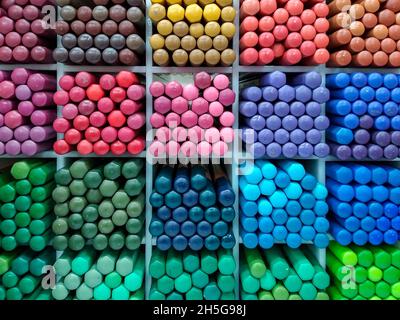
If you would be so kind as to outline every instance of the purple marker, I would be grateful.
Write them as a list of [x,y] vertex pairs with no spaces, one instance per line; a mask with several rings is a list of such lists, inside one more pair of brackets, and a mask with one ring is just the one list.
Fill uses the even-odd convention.
[[306,111],[307,115],[308,115],[314,118],[320,115],[321,115],[321,105],[318,103],[314,101],[311,101],[306,104]]
[[389,145],[391,141],[391,138],[389,133],[384,131],[376,131],[378,132],[373,132],[372,137],[372,142],[382,147],[385,147]]
[[299,86],[295,87],[295,94],[296,100],[300,101],[304,103],[305,103],[311,100],[312,96],[312,93],[311,89],[304,85]]
[[265,118],[262,116],[258,115],[254,115],[253,117],[245,119],[245,123],[252,128],[258,131],[264,128],[265,128],[266,124]]
[[288,131],[291,131],[297,128],[298,122],[296,117],[292,115],[286,115],[282,120],[282,127]]
[[287,102],[290,102],[294,100],[295,98],[295,90],[292,86],[286,85],[282,86],[284,87],[279,88],[279,100]]
[[3,114],[0,114],[0,127],[4,125],[4,118]]
[[266,147],[266,155],[271,158],[276,158],[280,156],[281,156],[282,152],[282,148],[280,144],[273,142]]
[[306,142],[302,143],[298,146],[298,155],[305,158],[307,157],[311,157],[313,154],[314,149],[312,145],[310,143]]
[[267,145],[273,141],[274,139],[274,134],[271,130],[267,129],[262,129],[262,130],[258,132],[258,141],[265,145]]
[[293,143],[291,142],[287,142],[289,143],[285,143],[282,147],[282,154],[287,158],[293,158],[297,155],[298,151],[298,150],[297,146]]
[[314,89],[312,94],[313,100],[319,103],[324,103],[328,101],[330,97],[330,93],[328,89],[324,87],[319,87],[315,89]]
[[280,102],[275,103],[274,107],[274,111],[275,115],[279,116],[280,117],[284,117],[289,114],[290,106],[285,102],[280,101]]
[[4,143],[10,141],[13,137],[13,130],[5,126],[1,127],[0,128],[0,141]]
[[329,126],[330,125],[329,118],[323,115],[319,116],[314,119],[314,127],[319,130],[326,130]]
[[258,112],[261,116],[266,117],[268,117],[272,115],[274,111],[274,106],[269,102],[263,101],[258,104]]
[[275,131],[281,127],[281,120],[278,116],[274,115],[273,115],[269,117],[268,117],[266,121],[266,127],[271,130],[274,131]]
[[370,134],[367,130],[363,129],[359,129],[354,132],[354,140],[357,144],[366,145],[370,140]]
[[368,150],[368,156],[373,160],[378,160],[382,158],[383,156],[383,148],[379,146],[370,144],[370,145],[367,146]]
[[311,129],[312,128],[313,128],[314,123],[313,119],[310,116],[306,115],[302,115],[298,120],[298,127],[303,130],[306,131]]
[[298,145],[304,142],[305,140],[305,135],[304,131],[303,131],[299,129],[296,129],[291,132],[290,133],[290,141],[297,145]]
[[40,127],[42,126],[35,126],[37,127],[33,127],[30,132],[30,139],[35,142],[43,142],[53,138],[56,136],[56,133],[52,127],[53,126]]
[[275,130],[274,137],[274,141],[282,145],[288,142],[290,137],[289,134],[289,132],[284,129],[281,128],[276,131]]
[[22,125],[24,126],[20,126],[14,130],[14,138],[19,142],[23,142],[29,139],[30,135],[30,131],[32,127],[28,125]]
[[328,157],[330,150],[329,146],[325,143],[319,143],[314,146],[314,155],[320,158]]
[[365,159],[368,155],[368,150],[366,146],[364,145],[353,145],[351,146],[352,152],[352,154],[355,159],[360,160]]
[[263,86],[273,86],[276,88],[280,88],[286,84],[286,74],[282,72],[278,71],[273,71],[275,72],[265,74],[261,77],[260,81],[260,85]]
[[312,129],[306,132],[306,139],[310,144],[315,145],[320,142],[321,142],[322,136],[321,132],[319,130],[315,129]]
[[245,100],[257,102],[257,101],[261,100],[262,96],[262,92],[260,88],[255,86],[250,86],[252,87],[249,87],[242,89],[240,93],[241,93],[242,98]]
[[263,144],[259,142],[255,142],[254,144],[249,145],[249,151],[254,157],[255,158],[259,158],[263,157],[266,153],[266,149],[264,145]]
[[56,112],[52,110],[35,110],[31,115],[30,119],[33,125],[38,126],[48,125],[52,123],[57,117]]
[[312,72],[302,73],[294,76],[291,83],[295,85],[305,85],[310,88],[314,89],[318,87],[322,84],[322,78],[321,74],[315,71],[310,71]]
[[395,146],[400,146],[400,131],[394,131],[392,132],[391,133],[391,143],[397,145]]
[[239,112],[243,115],[247,117],[251,117],[255,115],[257,112],[257,104],[251,101],[241,101],[239,105]]
[[21,149],[21,145],[18,141],[14,140],[11,140],[6,143],[5,148],[6,153],[10,155],[17,155],[20,153]]
[[23,116],[30,116],[35,109],[35,107],[32,103],[31,101],[20,101],[18,105],[18,112]]
[[290,104],[290,112],[293,116],[298,117],[302,116],[305,112],[306,108],[304,104],[298,101],[295,101]]
[[21,146],[21,152],[27,155],[33,155],[38,153],[42,151],[51,149],[53,143],[51,142],[47,142],[39,144],[31,140],[26,140],[28,141],[23,142]]
[[350,158],[352,153],[352,151],[350,147],[346,145],[343,145],[331,144],[330,147],[332,151],[332,154],[336,156],[338,158],[342,160],[346,160]]
[[15,90],[15,95],[17,99],[21,101],[28,100],[30,99],[32,95],[32,91],[30,89],[27,85],[18,85]]
[[248,144],[253,143],[257,141],[257,131],[254,130],[254,129],[247,127],[243,127],[245,128],[241,128],[241,137],[244,142]]
[[374,119],[369,115],[362,115],[359,120],[359,124],[360,128],[367,129],[367,130],[372,128],[374,124]]
[[391,144],[384,148],[384,157],[388,159],[393,159],[397,158],[399,154],[399,150],[398,149],[395,145]]
[[5,147],[4,143],[0,142],[0,155],[4,154],[5,152]]
[[273,101],[277,100],[278,96],[278,91],[275,87],[271,86],[267,86],[262,88],[262,95],[264,100],[267,101],[273,102]]

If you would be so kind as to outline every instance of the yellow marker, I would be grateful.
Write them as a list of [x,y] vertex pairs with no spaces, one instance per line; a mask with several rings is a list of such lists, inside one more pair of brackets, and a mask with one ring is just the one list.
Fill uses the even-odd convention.
[[230,49],[225,49],[221,54],[221,64],[224,66],[231,66],[234,62],[236,58],[236,54],[235,54],[234,50]]
[[167,66],[169,63],[169,56],[168,52],[164,49],[157,49],[153,54],[153,59],[156,64],[160,66]]
[[189,35],[185,35],[181,40],[181,46],[184,50],[189,51],[193,50],[196,46],[196,40],[193,36]]
[[153,50],[162,49],[164,46],[165,42],[164,37],[159,34],[155,34],[151,36],[150,40],[150,44]]
[[162,35],[162,36],[166,36],[172,33],[173,27],[173,25],[170,20],[164,19],[157,23],[157,29],[158,33]]
[[205,55],[205,60],[208,66],[213,66],[217,65],[220,61],[221,57],[220,53],[216,50],[215,49],[211,49],[207,51]]
[[197,43],[197,47],[202,50],[205,51],[206,51],[212,48],[212,42],[213,44],[211,37],[207,36],[208,35],[204,35],[199,38],[198,37]]
[[221,19],[225,22],[233,22],[235,18],[236,14],[236,10],[231,6],[225,6],[221,11]]
[[173,22],[176,22],[181,21],[184,19],[185,11],[183,7],[181,5],[177,4],[172,4],[174,5],[169,6],[167,11],[167,15],[169,19]]
[[225,50],[228,46],[229,42],[227,38],[223,35],[217,35],[213,40],[213,46],[216,50],[221,51]]
[[235,25],[233,23],[229,22],[226,22],[221,25],[221,34],[225,35],[228,39],[232,39],[235,33]]
[[185,50],[181,49],[178,49],[174,51],[172,55],[172,59],[176,65],[181,67],[186,65],[188,61],[189,56],[187,52]]
[[216,0],[216,3],[221,7],[231,6],[233,2],[232,0]]
[[188,34],[189,32],[189,27],[185,21],[180,21],[176,23],[175,23],[173,27],[173,33],[179,37],[182,37]]
[[204,28],[203,24],[200,23],[190,24],[190,35],[197,39],[198,38],[204,34]]
[[166,10],[164,6],[156,3],[156,4],[151,5],[151,6],[149,9],[149,15],[150,19],[154,22],[156,22],[160,21],[166,17]]
[[167,4],[170,6],[174,4],[178,4],[180,5],[182,4],[182,0],[166,0]]
[[185,18],[191,23],[193,23],[200,22],[202,18],[203,12],[202,8],[198,5],[196,4],[192,4],[188,6],[187,6],[185,10]]
[[219,34],[220,34],[221,29],[219,23],[215,21],[209,21],[211,22],[207,22],[204,28],[205,34],[213,38]]
[[204,62],[205,56],[204,52],[198,49],[194,49],[194,50],[190,52],[189,57],[190,62],[192,66],[201,66]]
[[215,2],[215,0],[199,0],[198,3],[203,7],[205,7],[207,5]]
[[212,3],[213,4],[209,4],[204,7],[203,16],[206,21],[218,21],[220,17],[221,11],[221,9],[216,4]]
[[179,47],[180,49],[180,40],[177,36],[172,34],[172,35],[167,36],[165,39],[165,46],[168,50],[173,51],[178,49]]
[[196,4],[197,2],[197,0],[183,0],[184,4],[187,6],[191,5],[192,4]]

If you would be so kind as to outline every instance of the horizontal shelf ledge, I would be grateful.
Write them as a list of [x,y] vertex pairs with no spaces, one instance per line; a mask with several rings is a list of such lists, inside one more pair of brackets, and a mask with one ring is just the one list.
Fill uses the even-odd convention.
[[146,71],[146,67],[144,66],[96,66],[86,65],[88,66],[80,65],[63,65],[64,73],[73,72],[85,71],[89,72],[108,73],[113,73],[123,71],[129,71],[139,73],[145,73]]
[[208,66],[202,67],[160,67],[152,66],[151,70],[153,74],[162,73],[183,73],[181,74],[190,73],[195,73],[204,71],[210,73],[232,73],[234,68],[230,67],[206,67]]

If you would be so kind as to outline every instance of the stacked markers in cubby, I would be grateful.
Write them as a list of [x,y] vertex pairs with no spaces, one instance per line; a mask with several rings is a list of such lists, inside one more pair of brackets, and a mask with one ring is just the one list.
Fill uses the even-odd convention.
[[54,265],[56,274],[60,279],[52,291],[53,298],[57,300],[65,300],[69,299],[80,300],[144,300],[144,285],[145,263],[144,254],[138,250],[133,251],[125,249],[120,251],[106,250],[99,253],[90,248],[86,247],[79,252],[65,251],[56,261]]
[[326,34],[329,28],[329,23],[326,18],[329,12],[328,6],[320,0],[243,0],[240,7],[240,65],[266,65],[275,62],[281,65],[292,65],[300,63],[304,65],[313,65],[326,63],[330,57],[327,48],[330,39]]
[[241,240],[246,248],[254,248],[258,246],[264,249],[270,248],[277,243],[285,243],[291,248],[297,248],[304,242],[311,242],[318,248],[324,248],[328,246],[329,240],[327,233],[329,229],[329,224],[326,216],[328,212],[328,206],[325,200],[328,193],[324,185],[318,182],[314,176],[306,172],[302,164],[294,161],[284,160],[279,161],[275,164],[262,160],[256,160],[255,164],[249,161],[240,165],[241,175],[239,180],[240,192],[239,204],[240,208]]
[[179,251],[190,249],[196,251],[203,249],[216,250],[221,247],[225,249],[232,249],[236,242],[232,229],[232,222],[235,217],[235,211],[233,205],[235,201],[235,194],[226,175],[218,164],[209,168],[201,165],[189,167],[179,166],[175,168],[165,166],[157,173],[154,184],[154,190],[150,196],[150,203],[154,209],[153,217],[149,228],[150,232],[156,239],[157,248],[163,251],[172,248]]
[[0,178],[0,249],[7,251],[15,250],[19,246],[28,246],[34,251],[42,251],[52,241],[51,225],[54,219],[53,210],[53,202],[51,198],[51,193],[54,187],[54,174],[56,167],[54,160],[49,162],[41,160],[23,160],[15,163],[10,167],[1,169]]
[[54,11],[51,1],[45,0],[26,0],[22,1],[2,1],[0,5],[0,63],[49,63],[53,61],[52,56],[52,48],[56,45],[56,41],[54,30],[46,23],[50,23],[44,17],[49,11],[44,7],[49,6]]
[[56,110],[53,106],[53,95],[56,89],[56,81],[54,75],[41,72],[37,72],[21,68],[16,68],[11,72],[0,70],[0,154],[18,155],[22,153],[30,156],[42,151],[51,149],[52,141],[56,135],[51,125],[56,117]]
[[362,246],[368,243],[376,246],[385,243],[391,245],[396,244],[400,235],[400,169],[391,166],[371,164],[341,163],[330,163],[326,164],[327,185],[329,191],[328,202],[332,216],[331,227],[331,233],[337,242],[344,246],[352,243]]
[[56,26],[57,34],[61,36],[61,47],[54,50],[53,57],[57,62],[77,64],[91,64],[96,65],[100,64],[113,65],[138,65],[144,59],[145,53],[145,43],[143,39],[145,26],[145,5],[143,0],[114,0],[110,1],[96,0],[90,1],[89,3],[66,0],[56,0],[59,7],[59,13],[62,20],[57,21]]
[[235,93],[230,87],[230,80],[225,74],[219,74],[212,76],[205,72],[200,72],[194,75],[194,84],[188,84],[184,85],[174,80],[167,83],[156,81],[150,85],[150,93],[153,97],[154,112],[151,116],[150,122],[155,131],[155,137],[149,150],[152,155],[159,157],[192,157],[196,156],[207,157],[211,155],[215,157],[223,156],[229,152],[229,145],[233,142],[234,136],[233,126],[235,118],[231,107],[235,100]]
[[300,249],[292,249],[286,246],[279,246],[267,250],[249,249],[244,249],[240,264],[241,299],[246,300],[329,300],[329,296],[324,291],[330,285],[330,280],[329,276],[320,264],[310,249],[306,247]]
[[400,67],[400,2],[397,0],[367,0],[363,1],[341,0],[335,0],[329,3],[329,36],[330,42],[329,46],[331,54],[328,65],[341,67],[349,65],[364,67],[372,66],[379,67],[389,66],[394,67]]
[[170,250],[166,253],[159,250],[153,250],[149,268],[149,272],[152,279],[152,287],[150,291],[150,300],[235,300],[235,281],[234,272],[236,268],[236,263],[232,253],[228,250],[221,249],[216,252],[203,250],[199,252],[187,250],[182,253]]
[[244,79],[240,93],[241,97],[239,108],[241,119],[241,138],[246,145],[246,149],[256,158],[267,157],[272,158],[283,157],[290,158],[299,157],[306,158],[314,156],[325,157],[329,154],[329,146],[323,142],[324,131],[329,127],[329,119],[322,114],[322,104],[329,100],[329,90],[322,85],[322,79],[320,74],[314,71],[298,74],[286,74],[278,71],[262,75],[259,79],[253,81]]
[[131,250],[137,249],[141,243],[143,234],[145,197],[143,189],[145,184],[144,163],[143,159],[135,159],[126,161],[116,160],[105,163],[96,163],[93,159],[76,160],[69,166],[57,171],[55,175],[55,180],[57,185],[52,194],[55,203],[54,212],[57,217],[51,226],[54,233],[53,245],[56,250],[61,251],[68,248],[74,251],[80,251],[89,240],[94,249],[101,251],[110,248],[114,250],[119,250],[125,247]]
[[49,248],[39,252],[34,252],[28,249],[23,251],[15,251],[4,253],[0,253],[0,300],[51,300],[51,290],[46,290],[42,288],[42,280],[45,275],[44,272],[44,267],[53,265],[56,258],[56,253],[53,249]]
[[331,98],[326,105],[326,109],[330,116],[331,125],[327,131],[327,139],[330,145],[332,154],[343,161],[352,158],[359,160],[368,158],[373,160],[392,159],[399,157],[400,145],[400,77],[395,74],[366,73],[356,72],[351,74],[343,73],[332,74],[327,76],[326,83],[331,92]]
[[145,89],[136,75],[129,71],[121,71],[117,75],[105,74],[99,76],[84,71],[73,75],[63,75],[59,81],[60,90],[55,93],[54,101],[57,105],[62,106],[61,117],[55,120],[53,126],[56,131],[63,134],[63,138],[55,142],[53,147],[57,154],[64,154],[74,150],[81,154],[85,155],[93,152],[98,155],[103,155],[110,152],[116,155],[120,155],[126,152],[135,155],[143,151],[145,147],[144,134],[140,131],[145,125],[145,116],[144,107]]
[[383,246],[379,247],[369,246],[364,247],[354,246],[342,246],[335,242],[331,242],[326,257],[326,261],[327,269],[332,278],[332,285],[326,290],[332,300],[400,300],[400,252],[398,247],[390,246]]
[[236,32],[234,23],[236,12],[232,0],[151,0],[152,4],[149,9],[148,15],[153,23],[153,34],[150,39],[150,44],[153,50],[153,61],[155,65],[162,66],[174,65],[179,66],[185,66],[188,64],[194,66],[199,66],[203,65],[212,66],[220,65],[225,66],[231,66],[236,58],[235,51],[231,49],[232,45],[232,39]]

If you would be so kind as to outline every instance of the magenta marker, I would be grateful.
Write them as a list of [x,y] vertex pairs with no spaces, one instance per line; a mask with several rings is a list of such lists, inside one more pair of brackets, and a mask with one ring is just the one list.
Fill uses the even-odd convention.
[[40,152],[51,149],[53,144],[52,142],[48,142],[42,143],[39,144],[31,140],[26,140],[28,141],[23,142],[21,146],[21,150],[23,154],[30,155],[34,155]]
[[156,112],[151,115],[150,120],[151,125],[155,128],[159,128],[163,126],[165,123],[165,119],[164,115],[161,114],[157,112]]
[[145,89],[143,85],[131,85],[127,90],[127,95],[130,99],[134,101],[138,101],[142,100],[145,96]]
[[15,31],[16,31],[21,34],[25,34],[29,32],[31,29],[31,24],[26,19],[20,18],[22,19],[18,19],[15,23]]
[[138,112],[128,117],[127,121],[127,125],[132,129],[137,130],[144,126],[145,125],[146,117],[144,113]]
[[0,127],[0,141],[4,143],[10,141],[13,137],[13,130],[8,127],[4,126],[2,127]]
[[0,113],[0,127],[4,125],[4,118],[3,114]]
[[121,142],[128,143],[132,141],[136,136],[136,132],[130,128],[128,127],[123,127],[118,130],[118,138]]
[[186,127],[189,128],[195,126],[197,123],[198,125],[198,119],[199,119],[197,114],[190,110],[188,110],[181,115],[181,124]]
[[173,98],[175,98],[181,95],[182,95],[183,88],[181,84],[179,82],[175,81],[169,81],[165,86],[165,93],[168,97]]
[[173,99],[172,98],[171,106],[171,110],[178,114],[182,114],[189,109],[189,107],[188,100],[180,96]]
[[168,114],[165,118],[165,123],[169,128],[173,128],[179,126],[181,123],[181,117],[177,114],[173,112],[169,113]]
[[12,49],[12,56],[16,61],[21,63],[25,62],[30,59],[30,54],[29,50],[25,47],[20,45]]
[[56,133],[51,126],[42,127],[36,126],[37,127],[33,127],[30,131],[30,135],[29,136],[32,141],[37,142],[43,142],[52,139],[56,136]]
[[57,117],[56,112],[52,110],[36,110],[31,114],[30,119],[33,125],[38,126],[48,125],[52,123]]
[[12,110],[17,109],[17,104],[16,102],[12,100],[0,99],[0,113],[3,114],[3,115]]
[[22,116],[18,111],[12,110],[5,114],[4,118],[4,122],[6,126],[12,129],[13,129],[25,123],[26,123],[26,119],[22,117]]
[[200,72],[196,74],[194,80],[195,85],[200,89],[204,89],[210,86],[211,84],[212,78],[211,80],[211,75],[210,75],[206,72]]
[[165,87],[163,83],[159,81],[154,81],[150,86],[149,91],[150,89],[150,94],[154,97],[158,97],[162,96],[165,92]]
[[235,93],[230,89],[225,89],[219,92],[219,102],[225,106],[229,106],[233,104],[235,100]]
[[24,126],[20,126],[14,130],[14,138],[19,142],[23,142],[29,139],[30,137],[30,132],[32,127],[28,125],[22,125]]
[[13,32],[8,33],[5,37],[5,44],[11,48],[13,48],[21,44],[22,42],[22,38],[19,33],[13,31]]
[[170,111],[171,109],[171,100],[164,96],[160,96],[153,101],[155,111],[160,112],[158,113],[164,114]]
[[35,92],[32,96],[32,102],[35,106],[40,107],[54,106],[53,97],[53,93],[43,91],[45,92]]
[[62,115],[65,119],[69,120],[73,120],[79,113],[77,106],[74,104],[68,103],[70,104],[65,105],[62,109]]
[[19,85],[26,84],[30,75],[32,74],[32,72],[24,68],[16,68],[12,71],[11,76],[11,78],[14,83],[14,84]]
[[21,145],[18,141],[14,140],[9,140],[5,145],[5,150],[7,154],[12,155],[18,155],[21,151]]
[[185,85],[183,88],[182,96],[186,99],[190,101],[193,101],[199,97],[199,90],[196,86],[192,84],[187,84],[189,85]]
[[0,61],[4,63],[10,63],[12,61],[13,57],[13,52],[11,48],[6,47],[2,46],[4,47],[0,47]]
[[155,135],[158,141],[165,143],[169,141],[171,138],[171,136],[172,134],[170,129],[166,127],[162,127],[157,129]]
[[126,99],[121,102],[119,107],[121,112],[122,112],[126,115],[130,115],[139,111],[143,108],[143,104],[139,102],[134,101],[129,99]]
[[201,128],[206,129],[211,128],[213,126],[214,122],[214,118],[209,114],[202,114],[198,119],[198,124]]
[[27,81],[27,84],[32,91],[40,91],[55,90],[56,88],[56,82],[55,77],[39,73],[35,73],[30,75]]
[[[198,97],[192,101],[191,110],[199,115],[201,115],[209,111],[209,109],[211,105],[207,100],[201,97]],[[211,104],[219,103],[215,101]]]
[[10,73],[7,71],[0,71],[0,82],[7,80],[11,79],[10,78]]
[[[214,87],[209,87],[204,90],[203,95],[204,99],[205,99],[210,102],[218,100],[219,96],[219,90]],[[222,103],[221,100],[220,102]]]

